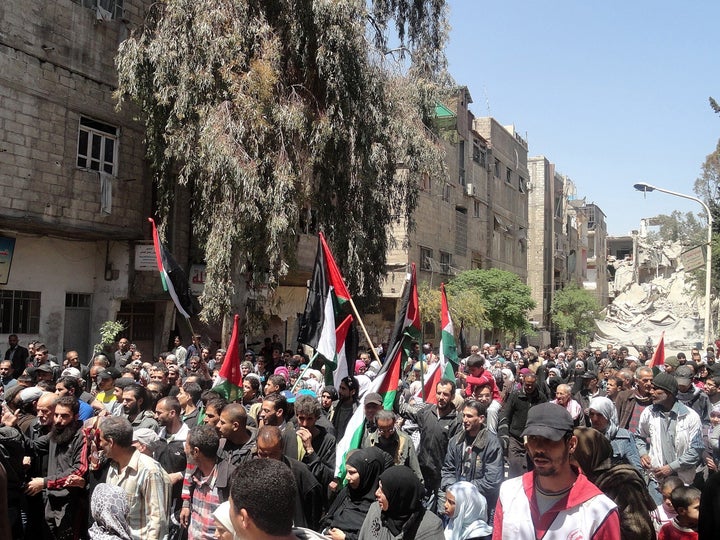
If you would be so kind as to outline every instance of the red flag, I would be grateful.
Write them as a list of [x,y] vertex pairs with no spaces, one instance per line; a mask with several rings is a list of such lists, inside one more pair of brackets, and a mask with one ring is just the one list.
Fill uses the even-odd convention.
[[238,327],[239,317],[236,313],[234,317],[232,336],[222,365],[217,378],[213,386],[213,390],[222,395],[229,401],[233,401],[242,396],[242,388],[243,384],[242,373],[240,367],[240,359],[239,332]]
[[664,366],[665,358],[664,335],[664,330],[658,345],[653,354],[652,358],[650,362],[649,367]]

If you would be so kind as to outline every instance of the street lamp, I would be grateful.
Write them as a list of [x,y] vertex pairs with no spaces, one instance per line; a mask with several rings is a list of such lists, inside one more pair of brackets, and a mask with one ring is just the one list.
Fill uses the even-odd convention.
[[705,350],[711,342],[710,337],[711,305],[710,301],[711,279],[712,225],[713,221],[711,213],[709,208],[705,202],[698,198],[684,194],[672,191],[645,183],[638,183],[633,186],[636,190],[646,193],[656,191],[683,198],[694,201],[700,204],[706,212],[708,229],[707,236],[706,265],[706,274],[705,293],[706,297],[705,308],[704,343]]

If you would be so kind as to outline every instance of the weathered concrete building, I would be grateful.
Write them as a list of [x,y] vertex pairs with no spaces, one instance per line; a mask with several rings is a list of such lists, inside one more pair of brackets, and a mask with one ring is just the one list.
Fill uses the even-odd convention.
[[[401,293],[408,265],[412,262],[417,263],[418,282],[429,282],[435,289],[461,271],[479,268],[499,268],[517,273],[522,281],[526,280],[527,222],[527,143],[511,128],[503,127],[493,118],[476,119],[469,109],[472,98],[467,88],[461,87],[454,98],[436,110],[442,140],[446,150],[447,177],[439,182],[424,178],[419,178],[420,190],[415,218],[416,228],[408,235],[405,230],[406,223],[397,224],[394,234],[396,247],[388,254],[387,277],[383,285],[383,297],[380,315],[368,317],[368,329],[373,340],[379,342],[386,339],[396,315],[397,301]],[[440,330],[429,324],[424,330],[428,340],[432,340]]]
[[121,317],[129,323],[128,336],[149,352],[166,324],[167,300],[147,260],[136,271],[136,248],[150,243],[148,217],[152,212],[153,191],[144,159],[143,128],[133,120],[133,112],[128,106],[117,112],[112,94],[116,87],[114,60],[118,45],[133,27],[142,23],[148,0],[94,2],[63,0],[36,3],[8,0],[0,3],[0,137],[0,272],[0,340],[3,350],[9,333],[18,333],[22,344],[40,338],[58,358],[68,349],[78,349],[84,359],[98,340],[97,331],[102,322]]
[[587,243],[588,247],[587,258],[587,277],[584,283],[585,288],[594,291],[601,309],[609,304],[609,291],[607,261],[608,250],[607,245],[607,226],[604,213],[596,204],[591,203],[583,206],[577,210],[585,217],[587,224]]

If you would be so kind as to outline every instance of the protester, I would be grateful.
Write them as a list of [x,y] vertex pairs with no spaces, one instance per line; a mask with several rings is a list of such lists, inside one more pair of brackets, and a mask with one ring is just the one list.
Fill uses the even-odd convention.
[[485,499],[474,485],[468,482],[462,481],[454,484],[447,488],[445,495],[445,502],[444,509],[448,522],[445,528],[445,540],[489,540],[492,535],[492,528],[487,523],[487,504]]
[[368,510],[375,500],[375,493],[378,487],[378,481],[380,476],[385,470],[394,465],[390,455],[376,447],[371,447],[352,452],[348,457],[346,463],[346,476],[347,484],[340,492],[333,502],[322,521],[321,526],[325,535],[333,540],[356,540],[358,536]]
[[423,507],[422,502],[424,490],[420,481],[408,466],[392,466],[380,475],[378,488],[376,492],[376,501],[371,505],[361,528],[358,540],[388,540],[399,538],[406,540],[436,540],[444,537],[442,523],[439,517]]
[[526,441],[527,452],[534,466],[533,470],[520,477],[505,481],[501,487],[493,525],[493,539],[505,538],[519,540],[543,538],[549,530],[553,530],[553,538],[565,538],[570,536],[586,538],[620,538],[619,514],[616,505],[587,479],[581,471],[571,465],[570,457],[577,445],[577,438],[573,435],[574,423],[566,409],[551,403],[543,403],[529,409],[526,426],[522,433]]
[[94,522],[88,531],[90,540],[131,540],[132,536],[128,523],[129,507],[127,495],[122,487],[105,483],[101,483],[94,489],[91,500],[91,512]]

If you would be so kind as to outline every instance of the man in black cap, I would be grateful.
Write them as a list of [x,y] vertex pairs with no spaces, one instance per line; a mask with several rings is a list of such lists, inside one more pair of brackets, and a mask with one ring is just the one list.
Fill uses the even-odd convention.
[[700,464],[704,448],[700,418],[697,413],[677,400],[678,382],[672,375],[661,372],[653,377],[652,405],[643,409],[635,435],[642,466],[651,474],[651,483],[648,487],[652,496],[658,500],[656,480],[661,480],[670,476],[678,476],[689,486],[694,480],[696,467]]
[[679,401],[698,413],[704,426],[710,426],[710,411],[712,408],[708,395],[692,383],[695,375],[695,369],[690,365],[683,366],[679,366],[674,374],[676,378],[678,386],[678,391],[676,396]]
[[522,476],[505,481],[501,486],[494,521],[493,538],[511,538],[518,540],[542,538],[550,530],[552,538],[620,538],[619,514],[616,505],[585,477],[578,469],[571,466],[570,457],[577,445],[577,439],[573,434],[574,422],[566,409],[554,403],[542,403],[531,408],[528,413],[526,426],[522,434],[527,452],[535,468]]

